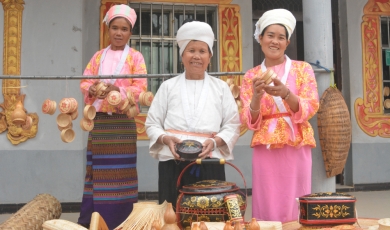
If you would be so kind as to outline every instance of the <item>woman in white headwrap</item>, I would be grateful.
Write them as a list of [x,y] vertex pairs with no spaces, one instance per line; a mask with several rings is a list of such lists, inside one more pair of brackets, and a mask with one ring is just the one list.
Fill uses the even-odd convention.
[[[265,12],[256,24],[255,38],[260,44],[265,57],[262,64],[247,71],[242,82],[240,97],[243,104],[243,108],[240,115],[241,121],[250,129],[254,131],[251,145],[253,149],[252,172],[252,216],[259,220],[284,222],[298,219],[298,205],[295,199],[300,196],[311,193],[311,169],[312,165],[311,150],[316,145],[312,128],[308,121],[317,111],[319,106],[317,86],[313,70],[308,63],[289,59],[285,52],[296,24],[294,16],[288,11],[284,9],[276,9]],[[267,69],[273,70],[277,75],[268,86],[263,78]]]
[[[214,34],[210,26],[205,22],[192,21],[184,24],[178,29],[176,39],[179,45],[181,58],[185,69],[184,73],[163,82],[155,96],[152,104],[149,110],[145,124],[147,133],[150,139],[150,155],[159,160],[159,202],[167,201],[172,203],[175,208],[178,194],[176,183],[181,172],[190,162],[181,160],[175,149],[175,144],[187,139],[197,140],[204,145],[202,151],[197,157],[202,158],[217,158],[229,160],[233,159],[233,148],[239,136],[239,128],[240,124],[238,110],[231,92],[227,83],[217,78],[208,75],[206,70],[213,54]],[[225,180],[225,171],[223,165],[202,165],[185,172],[181,184],[188,184],[207,179]]]

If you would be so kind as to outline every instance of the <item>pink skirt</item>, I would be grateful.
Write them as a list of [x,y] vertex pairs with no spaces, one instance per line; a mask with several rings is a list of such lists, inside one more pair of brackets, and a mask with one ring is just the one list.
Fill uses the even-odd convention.
[[277,221],[284,222],[297,220],[299,212],[296,198],[311,193],[311,185],[312,163],[311,147],[307,146],[297,148],[289,146],[279,149],[266,149],[266,145],[254,146],[252,166],[252,217],[258,220],[271,221]]

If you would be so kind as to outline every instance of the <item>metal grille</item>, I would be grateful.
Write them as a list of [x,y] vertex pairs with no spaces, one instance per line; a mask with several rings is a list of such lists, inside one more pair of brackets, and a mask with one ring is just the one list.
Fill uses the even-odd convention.
[[[148,74],[158,74],[179,73],[183,72],[179,50],[175,39],[177,31],[184,22],[189,19],[208,23],[212,28],[216,38],[218,37],[218,18],[216,5],[200,5],[178,4],[154,3],[138,3],[132,2],[128,5],[136,11],[138,17],[133,29],[130,41],[130,46],[141,52],[144,57]],[[161,83],[161,79],[148,79],[148,89],[155,93]],[[208,71],[218,71],[218,55],[214,55],[211,61],[211,67]],[[218,53],[218,40],[214,41],[213,53]]]
[[292,12],[302,12],[302,0],[252,0],[252,6],[253,10],[265,11],[278,8],[283,8],[288,10]]

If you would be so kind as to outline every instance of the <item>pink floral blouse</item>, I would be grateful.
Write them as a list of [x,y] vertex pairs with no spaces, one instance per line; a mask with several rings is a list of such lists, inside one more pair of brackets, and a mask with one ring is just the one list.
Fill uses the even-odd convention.
[[[114,85],[119,87],[122,98],[127,97],[127,91],[131,91],[138,103],[139,94],[144,91],[146,91],[147,86],[147,82],[146,78],[120,78],[115,81]],[[120,74],[145,74],[147,73],[143,55],[139,52],[132,48],[130,48],[127,58],[123,67]],[[100,59],[103,53],[104,49],[102,49],[94,54],[87,66],[85,70],[83,75],[98,75],[99,68],[100,64]],[[101,100],[94,97],[90,97],[88,92],[89,88],[97,79],[82,79],[80,85],[81,90],[84,95],[84,100],[86,104],[93,104],[95,100]],[[110,105],[106,100],[102,100],[100,108],[96,108],[97,112],[108,112],[121,113],[118,108]],[[108,58],[107,56],[105,60]]]
[[[268,115],[280,113],[271,95],[265,93],[262,98],[260,104],[260,113],[259,117],[255,123],[251,123],[252,118],[250,112],[249,107],[253,93],[252,88],[252,79],[262,74],[261,65],[255,67],[247,71],[244,77],[241,88],[240,96],[243,107],[240,113],[241,122],[254,132],[251,144],[251,148],[257,145],[266,145],[270,144],[270,148],[281,148],[286,144],[292,146],[299,147],[304,145],[308,145],[312,147],[316,146],[313,130],[308,120],[314,116],[319,107],[319,103],[317,85],[312,67],[306,62],[292,60],[291,67],[286,84],[290,91],[299,97],[299,111],[294,113],[289,107],[287,103],[283,101],[285,107],[289,114],[292,121],[294,132],[292,132],[290,127],[283,117],[272,118]],[[265,115],[268,119],[263,119]]]

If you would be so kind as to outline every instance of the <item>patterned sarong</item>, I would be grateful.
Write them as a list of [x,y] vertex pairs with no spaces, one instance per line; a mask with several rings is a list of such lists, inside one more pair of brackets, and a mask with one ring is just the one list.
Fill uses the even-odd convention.
[[133,208],[133,203],[138,202],[138,183],[136,167],[137,154],[136,143],[137,139],[135,119],[129,119],[126,115],[118,114],[108,115],[104,113],[97,113],[94,122],[94,128],[89,134],[87,152],[87,164],[84,191],[78,224],[89,224],[91,219],[92,212],[99,212],[107,224],[109,229],[113,229],[122,223],[129,215]]

